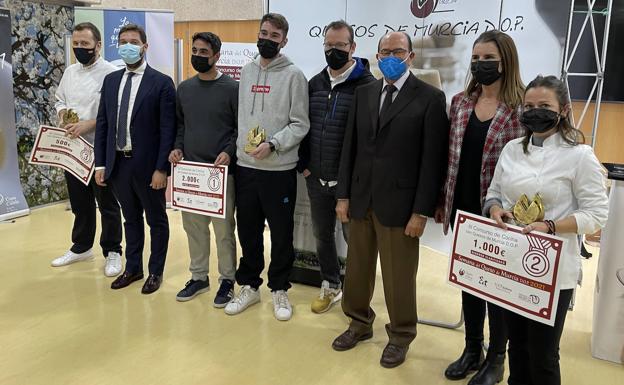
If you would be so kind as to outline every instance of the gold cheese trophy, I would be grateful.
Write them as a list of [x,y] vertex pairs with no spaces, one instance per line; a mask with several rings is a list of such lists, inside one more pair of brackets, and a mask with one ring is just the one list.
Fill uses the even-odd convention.
[[262,129],[258,126],[252,128],[248,131],[247,138],[247,144],[245,144],[244,150],[246,153],[250,153],[254,151],[260,144],[266,141],[266,133],[264,129]]

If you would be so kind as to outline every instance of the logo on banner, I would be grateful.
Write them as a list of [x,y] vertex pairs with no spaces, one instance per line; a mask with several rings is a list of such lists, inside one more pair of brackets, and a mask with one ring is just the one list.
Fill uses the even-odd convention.
[[252,92],[255,93],[263,93],[268,94],[270,91],[271,87],[266,85],[263,86],[259,85],[252,85]]
[[90,163],[92,158],[91,151],[90,151],[87,149],[83,149],[80,154],[81,159],[86,163]]
[[215,192],[216,193],[220,191],[221,187],[220,177],[221,171],[218,169],[210,169],[210,175],[207,182],[208,182],[208,187],[211,192]]
[[433,13],[438,4],[438,0],[412,0],[410,6],[412,14],[418,18],[425,18]]
[[523,257],[523,269],[530,275],[537,278],[542,277],[548,273],[550,269],[550,263],[547,254],[552,245],[551,241],[543,240],[533,236],[526,235],[530,245],[529,250]]

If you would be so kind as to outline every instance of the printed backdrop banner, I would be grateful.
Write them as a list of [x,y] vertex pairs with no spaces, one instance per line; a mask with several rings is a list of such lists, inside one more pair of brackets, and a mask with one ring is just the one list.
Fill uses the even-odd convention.
[[370,60],[372,69],[376,76],[380,74],[375,57],[378,41],[385,33],[393,31],[404,31],[412,37],[416,57],[412,66],[419,69],[438,71],[448,100],[463,89],[469,68],[473,42],[484,31],[498,29],[509,34],[515,41],[519,54],[522,77],[526,83],[539,74],[551,74],[559,76],[561,72],[570,10],[570,0],[519,0],[513,1],[491,0],[478,0],[478,7],[475,0],[389,0],[381,2],[374,0],[319,0],[312,2],[297,2],[286,0],[269,0],[269,11],[283,14],[290,23],[289,40],[284,51],[305,73],[308,78],[319,72],[325,65],[322,43],[324,27],[333,20],[344,19],[355,29],[356,55]]
[[239,81],[242,67],[251,62],[258,53],[258,49],[255,43],[243,43],[223,42],[221,47],[220,58],[217,64],[218,70],[225,74],[231,76],[234,80]]
[[75,24],[88,21],[96,25],[102,33],[104,59],[120,67],[125,66],[118,54],[118,35],[121,28],[128,24],[136,24],[144,27],[146,32],[148,45],[147,58],[149,65],[161,72],[173,78],[174,72],[174,15],[173,11],[151,10],[117,9],[106,9],[90,7],[75,7]]
[[17,150],[12,71],[11,36],[11,17],[8,9],[0,8],[0,220],[7,220],[18,216],[27,215],[29,210],[20,182]]

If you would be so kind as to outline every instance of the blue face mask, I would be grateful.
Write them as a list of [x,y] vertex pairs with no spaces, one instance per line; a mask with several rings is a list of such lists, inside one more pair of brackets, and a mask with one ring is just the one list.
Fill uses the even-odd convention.
[[379,67],[385,78],[393,81],[398,79],[407,71],[407,66],[406,62],[409,58],[409,57],[402,61],[398,58],[394,56],[390,56],[379,60]]
[[118,47],[118,52],[123,61],[127,64],[131,65],[136,63],[140,61],[142,57],[141,52],[141,47],[130,43],[123,44]]

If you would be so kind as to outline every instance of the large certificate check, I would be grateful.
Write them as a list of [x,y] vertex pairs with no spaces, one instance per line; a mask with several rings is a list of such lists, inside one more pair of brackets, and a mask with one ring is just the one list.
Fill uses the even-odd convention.
[[172,165],[172,206],[181,210],[198,214],[220,218],[225,218],[226,212],[227,182],[228,166],[215,166],[211,164],[186,161],[181,161]]
[[94,171],[94,153],[93,146],[83,138],[79,137],[72,139],[65,136],[67,130],[60,128],[41,125],[35,140],[34,146],[28,163],[59,167],[69,172],[87,186]]
[[455,221],[454,240],[449,266],[448,280],[452,284],[467,292],[533,320],[550,325],[554,324],[560,289],[557,284],[561,252],[564,241],[560,238],[542,233],[522,234],[520,227],[509,225],[507,232],[495,226],[495,221],[458,210]]

